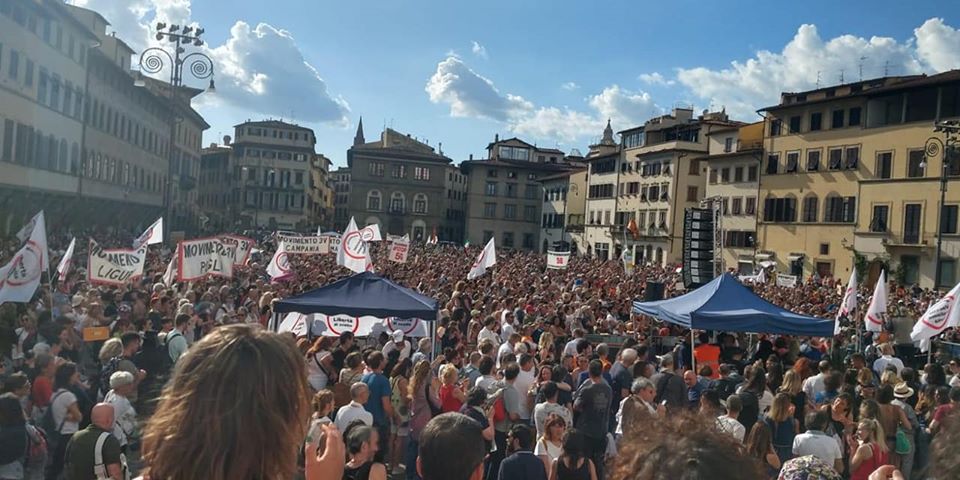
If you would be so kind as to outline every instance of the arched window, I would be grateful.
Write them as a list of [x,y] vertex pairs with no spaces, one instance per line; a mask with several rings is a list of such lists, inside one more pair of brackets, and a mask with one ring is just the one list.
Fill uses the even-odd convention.
[[367,195],[367,209],[373,211],[381,211],[381,193],[377,190],[370,190]]
[[414,202],[413,209],[415,214],[427,214],[427,196],[422,193],[417,193],[414,197]]
[[803,206],[802,221],[810,223],[817,221],[818,215],[818,197],[814,194],[810,194],[803,199]]
[[400,214],[404,213],[405,207],[405,198],[402,192],[393,192],[391,196],[389,208],[390,213],[396,213]]
[[844,215],[844,199],[834,192],[830,192],[825,199],[825,208],[823,220],[825,222],[842,222]]

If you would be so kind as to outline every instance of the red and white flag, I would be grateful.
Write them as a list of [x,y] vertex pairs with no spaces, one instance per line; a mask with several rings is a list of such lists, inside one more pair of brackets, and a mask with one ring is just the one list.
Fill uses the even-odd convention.
[[367,244],[364,240],[360,231],[357,227],[355,220],[352,217],[341,239],[340,246],[337,253],[337,264],[345,267],[354,272],[359,273],[366,271],[372,271],[373,267],[371,262]]
[[7,302],[26,303],[31,300],[40,284],[42,273],[48,270],[48,254],[44,216],[42,211],[31,219],[32,227],[25,243],[9,262],[0,268],[0,304]]
[[561,252],[547,251],[547,268],[552,269],[566,269],[570,256],[570,252]]
[[374,223],[366,226],[360,230],[362,239],[367,242],[378,241],[382,241],[380,229],[378,224]]
[[161,216],[137,238],[133,243],[133,248],[136,249],[143,245],[150,245],[162,243],[163,239],[163,219]]
[[482,251],[468,273],[467,278],[468,280],[472,280],[484,274],[488,268],[496,264],[495,238],[491,238]]
[[266,271],[270,276],[273,281],[283,280],[292,276],[293,274],[284,242],[280,242],[278,248],[267,267]]
[[856,266],[854,266],[851,273],[850,279],[845,289],[843,298],[839,307],[837,316],[835,320],[835,328],[834,335],[840,334],[840,318],[844,316],[851,317],[857,309],[857,293],[858,287]]
[[866,330],[873,332],[881,332],[886,319],[887,303],[887,288],[885,276],[885,271],[881,271],[880,276],[876,284],[876,286],[865,316]]
[[57,267],[57,281],[61,282],[65,281],[70,269],[72,265],[72,258],[74,253],[76,238],[73,237],[66,251],[60,261]]
[[928,351],[931,338],[940,334],[948,328],[960,326],[960,309],[956,308],[957,299],[960,294],[960,284],[958,284],[943,297],[928,308],[915,324],[911,334],[911,340],[920,342],[921,351]]

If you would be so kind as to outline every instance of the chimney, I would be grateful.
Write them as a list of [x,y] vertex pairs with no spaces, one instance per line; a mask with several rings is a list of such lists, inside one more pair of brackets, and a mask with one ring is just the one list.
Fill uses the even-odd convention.
[[469,159],[470,161],[474,160],[474,158],[473,154],[471,154],[469,155]]
[[224,137],[223,135],[223,145],[228,146],[231,144],[231,138],[229,135],[225,135]]
[[494,143],[500,142],[499,141],[499,135],[498,133],[496,134],[495,135]]

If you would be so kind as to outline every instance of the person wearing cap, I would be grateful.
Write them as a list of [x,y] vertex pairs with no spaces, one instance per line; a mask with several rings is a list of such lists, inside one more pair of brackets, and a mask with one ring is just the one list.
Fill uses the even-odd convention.
[[400,351],[400,356],[398,362],[410,357],[412,348],[410,342],[404,339],[404,331],[397,329],[390,333],[390,340],[384,346],[382,350],[384,357],[388,356],[391,351]]
[[129,399],[129,395],[135,387],[135,378],[130,372],[118,371],[112,374],[109,381],[111,389],[104,398],[104,402],[113,405],[115,414],[115,419],[113,433],[121,445],[121,451],[126,453],[128,444],[131,443],[137,429],[137,414]]
[[[901,408],[909,421],[913,432],[917,432],[920,425],[916,412],[912,406],[908,403],[908,399],[912,397],[915,391],[906,382],[902,382],[894,386],[893,392],[894,398],[891,404]],[[906,436],[911,446],[908,454],[901,454],[900,463],[900,470],[904,474],[904,478],[910,478],[912,471],[916,449],[916,436],[911,434]]]

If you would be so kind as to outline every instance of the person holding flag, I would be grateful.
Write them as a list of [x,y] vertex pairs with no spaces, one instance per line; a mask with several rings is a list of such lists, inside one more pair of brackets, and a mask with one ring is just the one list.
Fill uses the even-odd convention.
[[495,238],[491,238],[486,245],[472,266],[467,276],[467,280],[472,280],[481,276],[486,272],[487,268],[491,267],[496,264]]

